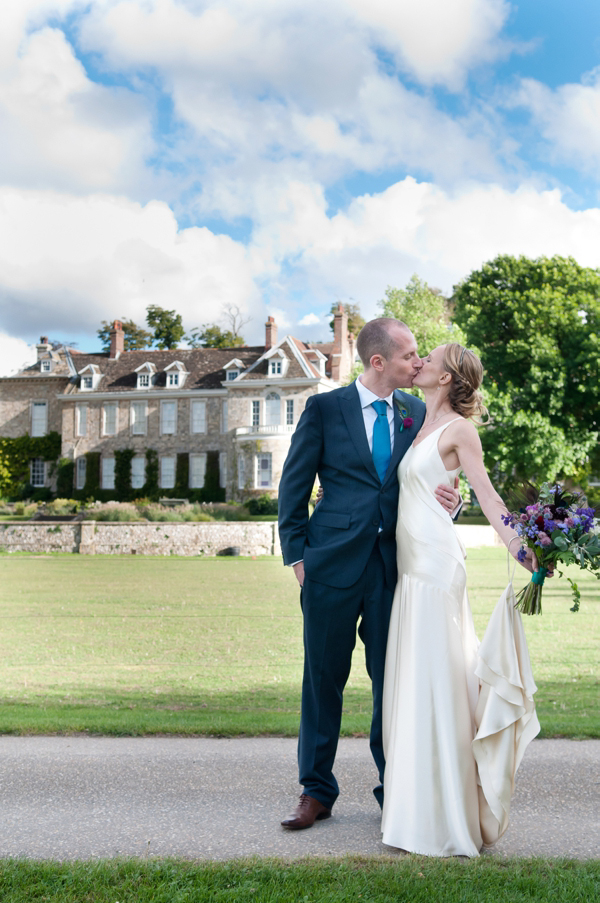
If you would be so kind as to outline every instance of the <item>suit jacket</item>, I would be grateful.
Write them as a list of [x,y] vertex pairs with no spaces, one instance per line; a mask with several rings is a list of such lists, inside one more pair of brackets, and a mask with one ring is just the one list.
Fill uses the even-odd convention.
[[[292,438],[290,449],[284,465],[279,491],[279,531],[284,561],[287,565],[303,559],[306,575],[313,581],[334,587],[350,587],[361,576],[379,534],[380,548],[385,564],[387,585],[395,587],[397,576],[395,533],[399,490],[397,475],[398,464],[419,430],[425,415],[425,404],[418,399],[396,389],[394,395],[394,448],[383,484],[379,480],[369,448],[359,396],[355,384],[309,398]],[[309,520],[308,503],[317,474],[324,491],[324,497]],[[400,407],[413,419],[412,427],[401,429]]]

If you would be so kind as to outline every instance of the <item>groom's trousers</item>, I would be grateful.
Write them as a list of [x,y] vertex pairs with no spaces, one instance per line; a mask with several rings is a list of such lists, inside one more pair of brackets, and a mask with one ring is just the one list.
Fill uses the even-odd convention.
[[370,738],[371,751],[378,770],[380,784],[373,791],[381,806],[383,799],[383,774],[385,764],[382,737],[382,701],[386,643],[394,591],[386,585],[384,564],[377,541],[359,580],[349,588],[335,588],[305,578],[301,596],[304,625],[304,645],[305,655],[302,691],[302,710],[298,750],[299,780],[306,793],[331,809],[340,791],[333,771],[342,715],[343,693],[350,671],[358,621],[358,633],[365,647],[366,667],[372,682],[373,710]]

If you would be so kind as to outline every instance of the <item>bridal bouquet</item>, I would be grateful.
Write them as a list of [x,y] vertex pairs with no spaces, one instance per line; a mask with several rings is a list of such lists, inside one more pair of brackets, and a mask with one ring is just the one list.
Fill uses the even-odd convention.
[[[502,520],[514,529],[522,544],[517,557],[521,562],[526,556],[525,546],[535,551],[540,567],[533,575],[531,581],[517,596],[517,608],[525,614],[541,614],[542,587],[550,566],[560,562],[565,565],[576,564],[582,569],[589,569],[596,572],[595,576],[600,580],[600,535],[593,530],[598,522],[595,517],[595,509],[581,506],[582,494],[565,490],[562,486],[543,483],[539,490],[529,487],[530,503],[517,512],[507,514]],[[579,611],[580,593],[577,584],[568,577],[573,591],[573,612]]]

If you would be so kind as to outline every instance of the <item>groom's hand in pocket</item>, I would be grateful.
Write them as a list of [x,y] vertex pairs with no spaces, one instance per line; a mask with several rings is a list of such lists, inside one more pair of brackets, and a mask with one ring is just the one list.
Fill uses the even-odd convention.
[[302,587],[304,583],[304,565],[302,560],[293,565],[293,569],[299,584]]
[[458,490],[459,482],[459,478],[456,476],[454,487],[451,487],[446,484],[441,484],[436,488],[435,493],[436,499],[449,514],[454,515],[458,513],[457,509],[462,505],[462,499]]

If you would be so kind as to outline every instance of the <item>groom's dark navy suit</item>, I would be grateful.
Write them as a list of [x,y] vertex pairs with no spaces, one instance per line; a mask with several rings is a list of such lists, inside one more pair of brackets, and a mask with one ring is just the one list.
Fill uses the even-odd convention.
[[[304,561],[305,580],[301,595],[304,624],[305,665],[302,692],[302,714],[298,749],[300,780],[305,792],[331,809],[339,792],[333,769],[341,721],[343,691],[348,677],[359,618],[359,634],[365,645],[366,663],[373,687],[373,713],[371,729],[371,749],[382,783],[384,766],[381,714],[385,653],[390,614],[397,577],[395,533],[399,492],[397,467],[423,422],[426,407],[420,400],[397,390],[394,394],[394,443],[390,461],[383,483],[379,479],[369,447],[359,395],[354,383],[349,386],[309,398],[292,439],[279,488],[279,529],[285,565]],[[309,520],[308,503],[317,474],[325,495]],[[410,428],[402,428],[401,408],[414,420]],[[374,792],[381,804],[383,791],[381,784]]]

